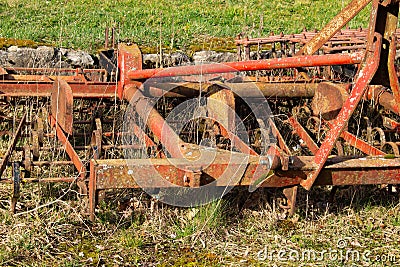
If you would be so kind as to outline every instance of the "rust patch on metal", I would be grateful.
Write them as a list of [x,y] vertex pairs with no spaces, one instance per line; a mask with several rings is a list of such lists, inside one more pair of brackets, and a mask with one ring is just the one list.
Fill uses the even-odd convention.
[[51,95],[51,114],[56,120],[59,125],[66,133],[71,135],[73,130],[73,96],[71,88],[66,81],[61,79],[57,79],[53,84],[53,87]]
[[348,89],[349,91],[349,84],[340,84],[329,82],[323,82],[318,84],[311,105],[313,113],[316,117],[322,116],[323,119],[330,121],[335,119],[339,113],[345,102],[349,96]]

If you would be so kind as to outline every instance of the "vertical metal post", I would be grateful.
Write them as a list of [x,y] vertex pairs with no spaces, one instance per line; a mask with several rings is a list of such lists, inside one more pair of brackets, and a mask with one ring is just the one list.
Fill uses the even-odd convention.
[[20,171],[20,163],[16,161],[12,163],[12,176],[13,174],[12,185],[13,185],[12,189],[11,208],[11,212],[15,214],[17,201],[20,196],[20,184],[21,180]]

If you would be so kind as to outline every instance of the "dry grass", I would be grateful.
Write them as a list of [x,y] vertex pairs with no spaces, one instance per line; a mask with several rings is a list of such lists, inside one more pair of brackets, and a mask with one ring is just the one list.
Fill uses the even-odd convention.
[[[349,187],[338,192],[336,202],[329,205],[327,201],[328,192],[320,187],[309,192],[301,191],[299,197],[299,209],[294,217],[288,218],[278,209],[274,199],[279,196],[276,190],[261,190],[249,195],[245,189],[234,190],[222,200],[202,207],[187,209],[169,207],[150,199],[143,192],[126,190],[110,193],[107,201],[102,203],[95,222],[91,224],[83,214],[82,203],[72,189],[63,199],[57,199],[63,187],[29,185],[24,188],[19,211],[31,210],[40,205],[48,203],[45,207],[20,215],[13,216],[7,211],[9,188],[3,186],[1,191],[0,228],[0,261],[2,266],[166,266],[270,266],[274,264],[278,266],[344,266],[353,264],[368,266],[388,266],[399,262],[400,213],[399,196],[374,187]],[[310,250],[319,253],[327,250],[324,260],[312,258],[288,260],[288,253],[296,250],[300,254]],[[347,251],[359,253],[361,259],[346,257]],[[388,259],[382,263],[374,260],[379,256],[384,256]],[[287,251],[283,258],[278,259],[278,251]],[[345,248],[338,247],[338,242],[346,242]],[[342,253],[342,261],[333,257]],[[371,261],[361,257],[366,253]]]

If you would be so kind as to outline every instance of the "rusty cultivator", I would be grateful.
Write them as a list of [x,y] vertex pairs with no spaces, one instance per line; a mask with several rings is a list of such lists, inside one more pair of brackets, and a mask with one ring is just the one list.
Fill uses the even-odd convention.
[[122,188],[142,188],[152,195],[170,204],[185,206],[201,204],[221,196],[235,186],[250,186],[250,191],[260,187],[280,187],[288,200],[283,207],[293,213],[298,185],[308,190],[317,185],[353,185],[376,184],[395,185],[400,183],[399,129],[400,93],[396,61],[399,0],[373,0],[368,29],[346,29],[346,24],[372,1],[366,0],[354,0],[320,31],[289,35],[283,34],[254,39],[238,36],[236,43],[238,50],[238,62],[206,63],[165,68],[143,69],[142,56],[137,45],[120,44],[115,48],[100,50],[99,61],[104,69],[68,69],[0,68],[0,91],[2,95],[2,138],[9,146],[4,148],[0,167],[1,181],[11,183],[13,187],[11,207],[15,211],[21,183],[36,182],[42,183],[57,182],[76,183],[82,195],[87,196],[90,218],[94,219],[95,207],[106,190]]

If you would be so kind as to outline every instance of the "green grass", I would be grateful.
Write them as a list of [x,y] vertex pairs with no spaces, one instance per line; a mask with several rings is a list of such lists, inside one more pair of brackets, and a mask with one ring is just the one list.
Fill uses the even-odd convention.
[[189,237],[195,239],[198,234],[204,231],[211,231],[214,229],[218,229],[224,225],[224,209],[228,208],[228,203],[226,203],[222,200],[218,200],[203,206],[196,207],[191,209],[183,210],[181,216],[179,216],[175,222],[176,234],[174,234],[177,239]]
[[[349,0],[336,1],[330,0],[288,0],[282,1],[264,0],[241,0],[237,1],[227,0],[212,1],[208,0],[193,1],[183,0],[170,1],[166,0],[153,1],[149,0],[125,0],[101,1],[97,0],[87,1],[79,0],[75,1],[59,0],[46,1],[40,0],[0,0],[0,37],[7,38],[28,39],[36,42],[52,44],[58,46],[83,49],[93,51],[102,46],[104,42],[104,28],[114,26],[119,28],[118,40],[136,42],[145,50],[155,50],[160,44],[164,48],[175,49],[232,48],[232,40],[238,33],[243,32],[253,37],[264,36],[272,32],[278,33],[282,31],[289,33],[299,32],[305,27],[310,30],[319,29],[338,13],[341,8],[347,4]],[[367,26],[369,8],[353,20],[348,26],[354,27]]]

